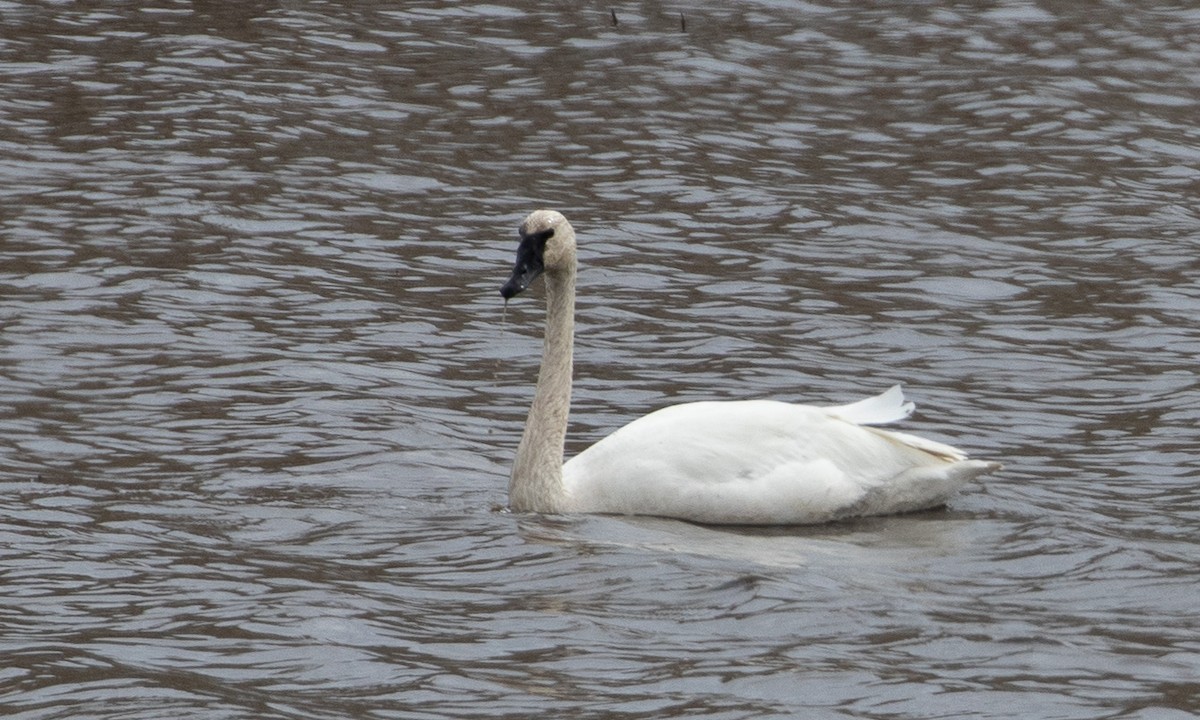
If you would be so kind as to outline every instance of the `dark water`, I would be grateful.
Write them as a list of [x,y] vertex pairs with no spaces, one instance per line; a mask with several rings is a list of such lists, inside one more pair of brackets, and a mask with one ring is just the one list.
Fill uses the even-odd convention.
[[[0,710],[9,718],[879,718],[1192,718],[1200,705],[1198,378],[1200,295],[1200,11],[1161,3],[687,3],[652,3],[0,3]],[[921,409],[904,427],[1004,462],[1007,470],[967,489],[944,511],[811,528],[737,531],[658,520],[517,516],[498,511],[538,360],[539,293],[503,308],[496,291],[511,263],[517,222],[539,205],[566,211],[582,236],[580,320],[571,452],[661,404],[712,396],[843,403],[903,381]]]

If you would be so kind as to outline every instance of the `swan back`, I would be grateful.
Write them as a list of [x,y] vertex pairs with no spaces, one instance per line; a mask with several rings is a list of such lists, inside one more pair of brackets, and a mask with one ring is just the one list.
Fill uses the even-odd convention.
[[569,461],[564,468],[564,486],[575,511],[668,516],[715,524],[807,524],[860,515],[900,512],[940,505],[968,480],[997,466],[968,460],[953,447],[865,426],[844,417],[856,415],[880,422],[912,411],[897,387],[882,395],[851,406],[824,408],[764,400],[690,403],[656,411],[627,425]]

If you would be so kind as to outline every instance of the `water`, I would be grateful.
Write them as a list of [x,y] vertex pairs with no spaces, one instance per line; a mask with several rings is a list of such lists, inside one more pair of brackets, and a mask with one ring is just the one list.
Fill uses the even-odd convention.
[[[704,3],[668,4],[254,3],[0,4],[0,574],[0,709],[11,718],[679,717],[1186,719],[1200,706],[1200,636],[1197,632],[1197,395],[1200,148],[1200,13],[1182,6],[1118,3]],[[653,519],[518,516],[503,512],[505,479],[535,375],[542,308],[537,290],[503,308],[497,290],[512,263],[518,221],[539,205],[565,210],[581,234],[579,330],[570,452],[669,401],[756,396],[839,404],[903,381],[920,410],[904,427],[1007,465],[939,511],[800,529],[721,529]]]

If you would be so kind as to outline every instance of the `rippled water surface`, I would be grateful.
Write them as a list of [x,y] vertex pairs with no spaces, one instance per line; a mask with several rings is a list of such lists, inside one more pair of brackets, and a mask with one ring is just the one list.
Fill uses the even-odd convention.
[[[1200,706],[1200,497],[1197,447],[1200,292],[1200,11],[1162,2],[949,2],[279,3],[0,3],[0,711],[17,719],[625,717],[1189,719]],[[754,396],[839,404],[903,381],[921,409],[905,428],[1006,463],[1005,471],[966,488],[945,510],[798,529],[713,529],[664,520],[506,514],[505,480],[539,362],[540,291],[503,306],[496,291],[511,265],[519,219],[540,205],[564,210],[580,232],[582,273],[571,453],[638,415],[672,401]]]

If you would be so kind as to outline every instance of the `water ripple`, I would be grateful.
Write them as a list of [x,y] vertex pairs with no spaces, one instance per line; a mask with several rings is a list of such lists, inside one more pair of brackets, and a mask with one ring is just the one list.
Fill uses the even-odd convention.
[[[261,718],[702,715],[709,717],[1184,717],[1200,699],[1194,615],[1196,494],[1196,283],[1196,11],[1126,2],[1095,10],[1011,2],[991,7],[698,4],[679,10],[634,3],[594,8],[314,3],[301,9],[253,3],[128,9],[5,4],[0,97],[0,296],[0,653],[0,703],[12,718]],[[582,246],[572,453],[629,419],[672,401],[756,396],[833,404],[903,381],[920,410],[905,427],[1003,461],[1007,470],[953,499],[948,510],[805,529],[718,529],[652,519],[518,517],[499,510],[539,356],[540,289],[504,306],[495,291],[510,266],[520,217],[543,204],[569,210]]]

